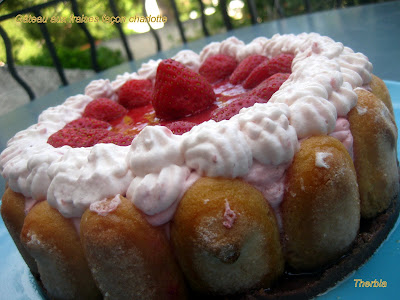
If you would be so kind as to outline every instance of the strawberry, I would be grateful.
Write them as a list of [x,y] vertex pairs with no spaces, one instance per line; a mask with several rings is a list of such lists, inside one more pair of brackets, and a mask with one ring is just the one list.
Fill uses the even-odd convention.
[[126,135],[119,133],[110,132],[109,135],[106,136],[99,140],[98,143],[111,143],[115,144],[119,146],[130,146],[134,137],[135,136],[130,135]]
[[109,131],[105,129],[76,128],[64,128],[52,134],[49,138],[47,142],[51,145],[56,148],[61,147],[65,145],[68,145],[74,148],[81,147],[89,147],[94,145],[101,139],[109,134]]
[[243,87],[246,89],[250,89],[255,87],[263,81],[272,75],[276,73],[291,73],[291,66],[294,56],[290,54],[281,54],[274,57],[268,61],[264,62],[254,69],[243,83]]
[[197,123],[186,121],[176,121],[174,122],[168,123],[164,125],[166,127],[170,129],[173,133],[177,135],[181,135],[186,132],[190,131],[196,124]]
[[224,120],[228,120],[233,116],[239,113],[239,112],[242,108],[249,107],[253,106],[256,103],[261,103],[265,102],[264,100],[256,96],[247,94],[244,94],[235,99],[230,103],[223,107],[217,109],[213,112],[211,116],[211,120],[213,120],[217,122]]
[[141,106],[146,106],[144,105],[150,104],[152,96],[152,82],[149,80],[133,80],[135,79],[127,81],[119,90],[118,93],[118,103],[125,107],[125,108],[130,109]]
[[204,77],[187,68],[183,64],[171,59],[161,61],[157,69],[157,71],[152,103],[158,118],[167,120],[176,119],[201,112],[209,107],[215,102],[216,98],[212,86],[208,83]]
[[264,99],[268,101],[271,97],[280,87],[288,78],[291,75],[288,73],[277,73],[273,75],[266,79],[250,92],[250,95],[257,96]]
[[100,98],[92,101],[87,105],[84,111],[83,116],[84,117],[94,118],[100,120],[108,122],[114,120],[123,116],[127,113],[127,110],[121,105],[107,98]]
[[246,57],[237,67],[231,75],[229,79],[230,83],[234,84],[234,85],[238,84],[242,82],[247,78],[254,68],[255,68],[262,63],[268,60],[268,58],[264,56],[258,55],[253,55]]
[[227,77],[232,74],[235,69],[237,65],[236,59],[230,56],[226,55],[219,54],[217,55],[211,56],[206,59],[201,66],[199,70],[199,74],[206,78],[210,83],[214,83]]
[[63,127],[66,128],[89,128],[94,129],[99,128],[106,129],[110,127],[111,125],[107,122],[99,120],[92,118],[82,117],[70,122]]

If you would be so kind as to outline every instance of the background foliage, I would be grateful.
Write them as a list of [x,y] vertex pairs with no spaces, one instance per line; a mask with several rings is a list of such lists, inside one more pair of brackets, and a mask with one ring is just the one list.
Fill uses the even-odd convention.
[[[11,39],[14,59],[18,65],[33,65],[52,66],[52,61],[48,54],[42,34],[38,25],[19,23],[14,18],[1,22],[1,24]],[[77,24],[67,22],[58,24],[47,24],[47,28],[53,41],[57,46],[57,53],[64,67],[69,68],[80,68],[84,69],[91,68],[90,56],[87,44],[87,38]],[[105,14],[111,16],[112,12],[108,0],[77,0],[80,14],[87,16],[96,16],[100,17]],[[117,27],[99,21],[98,23],[86,23],[87,27],[98,43],[118,36]],[[225,30],[221,13],[216,0],[203,0],[204,6],[214,8],[217,12],[207,17],[207,26],[211,35]],[[100,68],[105,69],[122,62],[123,58],[120,52],[103,47],[98,47],[97,51]],[[114,0],[120,16],[143,15],[142,0]],[[274,0],[255,0],[260,23],[269,21],[280,17],[274,7]],[[5,0],[0,5],[0,16],[11,12],[38,4],[48,2],[45,0]],[[190,22],[189,17],[191,12],[196,11],[200,17],[200,6],[198,0],[175,0],[183,22]],[[72,15],[71,5],[67,2],[41,10],[41,15],[50,17],[57,16],[68,18]],[[288,17],[300,14],[306,13],[303,0],[292,0],[290,1],[280,1],[285,16]],[[317,11],[335,8],[336,1],[328,0],[311,0],[312,11]],[[169,0],[157,0],[163,15],[168,16],[168,23],[174,24],[174,14]],[[243,12],[243,18],[236,20],[232,19],[232,23],[235,28],[250,25],[249,11],[247,5],[247,1],[243,0],[244,5]],[[383,2],[370,0],[354,0],[352,1],[342,1],[342,6],[358,5],[373,2]],[[0,62],[6,62],[4,45],[0,38]],[[189,41],[204,36],[199,26],[194,35],[189,36]],[[123,25],[124,32],[128,35],[136,34]],[[170,39],[180,41],[179,37],[170,36]],[[228,4],[235,0],[227,0]]]

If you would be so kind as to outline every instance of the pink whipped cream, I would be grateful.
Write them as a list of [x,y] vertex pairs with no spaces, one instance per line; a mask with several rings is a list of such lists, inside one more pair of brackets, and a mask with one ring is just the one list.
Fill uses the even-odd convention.
[[237,217],[236,213],[231,209],[229,204],[228,199],[225,199],[225,209],[223,217],[223,226],[229,229],[232,228],[235,221]]
[[[258,54],[272,57],[282,53],[291,53],[295,56],[290,77],[272,97],[267,104],[258,104],[245,109],[228,121],[217,122],[209,121],[196,126],[189,132],[181,136],[176,136],[164,128],[157,126],[146,127],[135,139],[130,147],[120,147],[107,144],[99,144],[89,148],[53,147],[47,144],[48,137],[71,121],[80,117],[86,105],[96,97],[105,96],[115,100],[119,89],[128,79],[149,79],[154,82],[157,67],[160,61],[151,60],[134,73],[125,73],[112,80],[94,80],[85,88],[85,95],[70,96],[62,105],[45,110],[39,117],[38,123],[16,134],[8,143],[7,148],[0,154],[0,171],[12,189],[28,198],[39,200],[45,199],[66,217],[79,218],[85,210],[98,201],[119,194],[124,195],[148,216],[153,224],[167,223],[171,218],[187,186],[195,180],[187,180],[202,176],[234,178],[243,177],[260,189],[273,206],[278,205],[282,188],[281,183],[285,169],[291,162],[298,148],[299,140],[315,134],[330,134],[342,141],[351,154],[352,141],[345,120],[347,113],[355,106],[357,99],[354,88],[367,86],[371,79],[372,65],[363,54],[356,53],[331,39],[314,33],[297,35],[274,35],[271,39],[257,38],[247,45],[233,36],[219,43],[211,43],[198,54],[188,50],[180,51],[174,58],[195,71],[209,55],[224,54],[233,56],[240,62],[249,55]],[[266,179],[261,173],[265,171],[277,180]],[[175,178],[184,178],[184,184]]]
[[109,199],[105,199],[91,203],[89,209],[94,212],[101,216],[105,216],[114,211],[115,211],[121,202],[120,198],[119,194],[110,200]]

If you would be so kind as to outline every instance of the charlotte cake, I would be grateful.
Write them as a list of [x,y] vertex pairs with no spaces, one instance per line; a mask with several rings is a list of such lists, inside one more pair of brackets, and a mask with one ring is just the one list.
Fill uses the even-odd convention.
[[[233,37],[219,43],[211,43],[198,54],[188,50],[181,51],[172,59],[147,62],[136,73],[119,75],[114,81],[94,80],[86,87],[85,94],[69,97],[62,105],[45,110],[39,117],[38,123],[16,134],[0,156],[1,171],[8,184],[1,210],[5,224],[33,274],[38,275],[51,299],[93,299],[101,297],[113,299],[183,299],[196,293],[216,295],[293,296],[310,297],[323,291],[365,260],[384,238],[397,218],[398,177],[396,151],[397,131],[389,94],[384,83],[372,73],[372,65],[365,56],[316,33],[298,35],[276,35],[271,38],[257,38],[247,45]],[[366,243],[373,245],[366,250],[359,241],[364,231],[360,224],[376,221],[387,230]],[[320,275],[301,287],[293,288],[283,282],[288,272],[313,272]],[[343,266],[343,255],[350,259],[358,252],[368,253],[342,272],[332,266]],[[336,272],[340,277],[329,277],[320,270],[332,270],[328,275]]]

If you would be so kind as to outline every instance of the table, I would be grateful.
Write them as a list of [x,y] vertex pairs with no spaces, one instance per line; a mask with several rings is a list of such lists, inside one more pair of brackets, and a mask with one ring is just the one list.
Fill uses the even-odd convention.
[[[219,41],[233,35],[247,43],[259,36],[269,37],[276,33],[287,33],[316,32],[330,37],[359,52],[365,53],[374,65],[374,73],[386,81],[392,94],[397,96],[397,99],[393,99],[397,120],[400,120],[400,50],[400,1],[389,2],[314,13],[269,22],[235,30],[189,43],[178,48],[162,52],[150,58],[155,59],[171,57],[179,51],[185,48],[198,52],[207,44],[212,41]],[[381,265],[394,266],[400,266],[400,230],[398,227],[375,256],[363,267],[349,278],[339,289],[335,289],[321,298],[326,299],[343,299],[347,297],[388,298],[400,292],[400,287],[395,287],[400,278],[396,270],[389,271]],[[0,152],[4,149],[8,140],[18,132],[37,122],[38,115],[46,108],[60,104],[69,96],[83,92],[86,85],[92,80],[98,78],[108,78],[112,80],[119,74],[136,71],[148,59],[125,63],[98,74],[94,77],[60,89],[36,100],[0,118]],[[359,278],[366,280],[382,279],[388,281],[387,289],[355,288],[353,278]],[[0,196],[5,192],[5,180],[0,178]],[[0,222],[0,227],[4,225]]]

